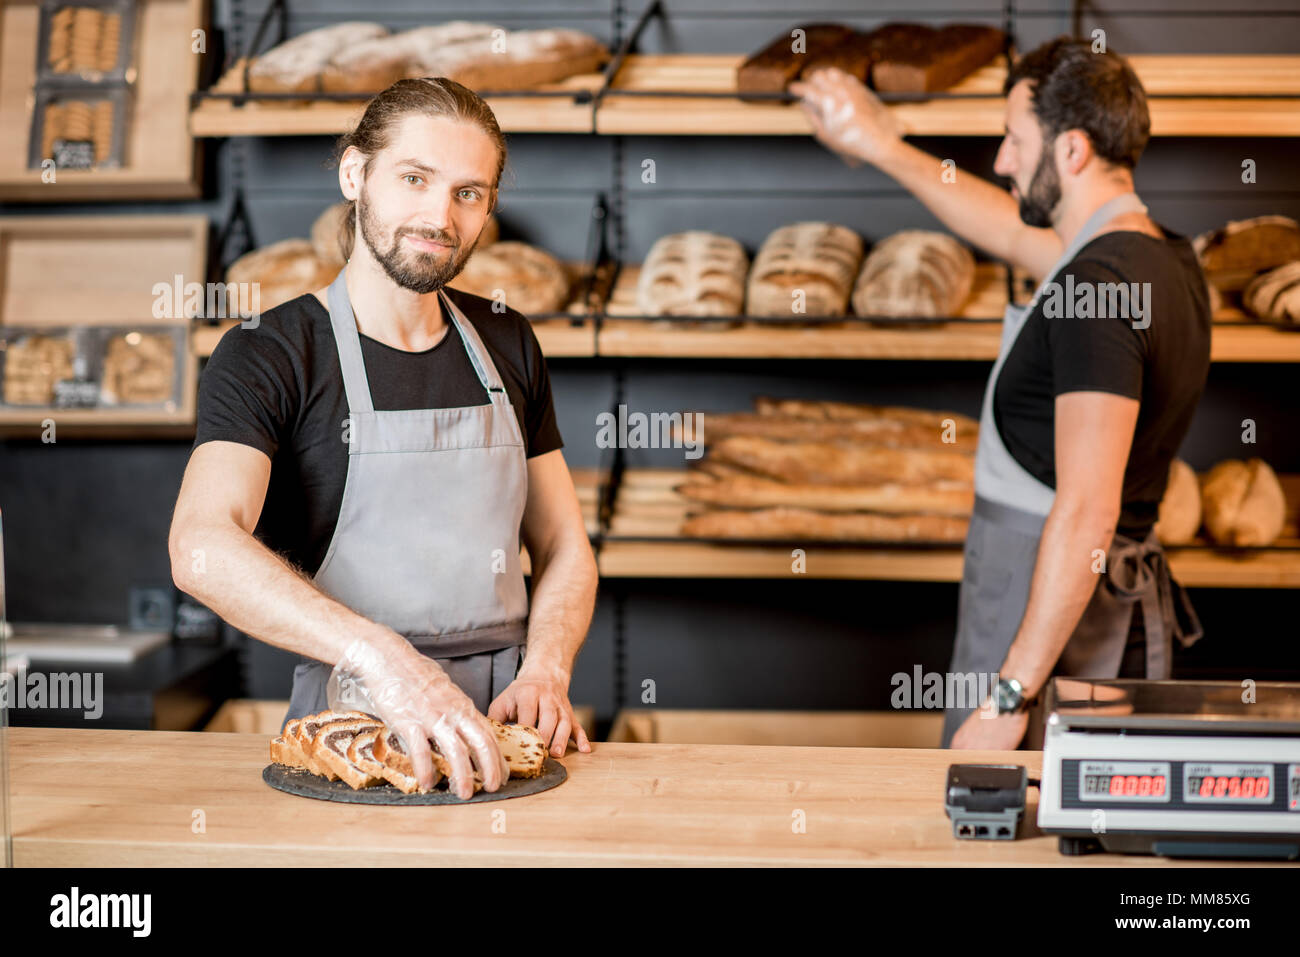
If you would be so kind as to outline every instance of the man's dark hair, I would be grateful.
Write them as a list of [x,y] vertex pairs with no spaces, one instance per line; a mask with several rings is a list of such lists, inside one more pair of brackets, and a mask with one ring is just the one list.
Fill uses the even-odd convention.
[[1097,154],[1110,163],[1130,169],[1134,168],[1150,136],[1150,121],[1145,92],[1136,74],[1124,59],[1112,52],[1096,53],[1092,51],[1091,42],[1062,36],[1046,43],[1020,58],[1008,73],[1003,93],[1008,93],[1018,81],[1031,81],[1031,102],[1047,144],[1065,130],[1079,129],[1087,133]]

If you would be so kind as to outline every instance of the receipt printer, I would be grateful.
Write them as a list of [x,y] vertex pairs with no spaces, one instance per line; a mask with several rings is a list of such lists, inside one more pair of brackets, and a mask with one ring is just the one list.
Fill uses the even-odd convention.
[[954,837],[960,839],[1015,840],[1026,802],[1027,772],[1023,765],[990,765],[956,764],[949,766],[945,796],[945,810],[952,823]]

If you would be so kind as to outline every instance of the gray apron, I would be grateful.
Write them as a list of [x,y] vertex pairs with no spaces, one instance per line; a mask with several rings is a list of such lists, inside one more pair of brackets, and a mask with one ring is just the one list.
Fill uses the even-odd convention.
[[[526,455],[518,421],[496,368],[474,327],[440,289],[444,313],[462,340],[471,363],[490,400],[487,405],[440,409],[374,410],[344,268],[328,289],[329,311],[347,397],[350,427],[346,482],[334,535],[314,580],[319,589],[366,618],[384,624],[406,637],[422,654],[435,659],[482,713],[515,677],[527,631],[528,598],[520,561],[520,529],[527,493]],[[305,658],[294,668],[293,685],[286,721],[325,709],[331,665]]]
[[[1007,305],[1000,348],[984,393],[975,466],[975,503],[965,546],[956,640],[949,672],[959,675],[991,675],[999,671],[1026,611],[1043,524],[1054,503],[1055,490],[1025,470],[1003,444],[993,416],[994,396],[1002,367],[1043,290],[1108,221],[1122,213],[1147,210],[1134,193],[1126,193],[1103,204],[1081,228],[1026,306]],[[1116,678],[1138,607],[1145,636],[1145,678],[1169,679],[1174,636],[1186,647],[1201,638],[1201,629],[1184,589],[1171,578],[1162,547],[1153,530],[1142,543],[1117,533],[1105,557],[1106,569],[1057,663],[1054,674],[1092,678]],[[979,702],[970,707],[946,708],[942,746],[949,747],[953,736]],[[1035,716],[1025,740],[1036,746],[1041,737],[1041,715]]]

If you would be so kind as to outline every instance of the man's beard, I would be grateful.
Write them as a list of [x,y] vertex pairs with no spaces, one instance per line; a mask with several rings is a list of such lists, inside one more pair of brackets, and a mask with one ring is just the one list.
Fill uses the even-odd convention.
[[1023,222],[1032,227],[1045,228],[1053,225],[1052,213],[1061,198],[1060,182],[1051,150],[1045,141],[1043,153],[1027,190],[1021,194],[1019,202],[1019,215]]
[[[401,287],[419,294],[431,293],[443,287],[460,273],[477,243],[462,251],[452,235],[444,231],[431,232],[408,229],[394,233],[390,247],[387,251],[381,251],[378,245],[382,231],[370,208],[363,187],[358,201],[361,235],[371,253],[392,281]],[[450,255],[443,262],[436,254],[403,248],[401,237],[407,234],[450,245]]]

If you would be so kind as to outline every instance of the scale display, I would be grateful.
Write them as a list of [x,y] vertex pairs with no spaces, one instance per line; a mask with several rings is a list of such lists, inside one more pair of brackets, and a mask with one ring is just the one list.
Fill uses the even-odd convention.
[[1169,801],[1170,763],[1110,762],[1084,762],[1080,768],[1079,789],[1081,798],[1085,800],[1112,801],[1148,801],[1160,803]]
[[1190,803],[1228,803],[1245,801],[1270,804],[1274,802],[1273,775],[1273,765],[1246,765],[1214,763],[1210,764],[1185,764],[1184,769],[1184,799]]

